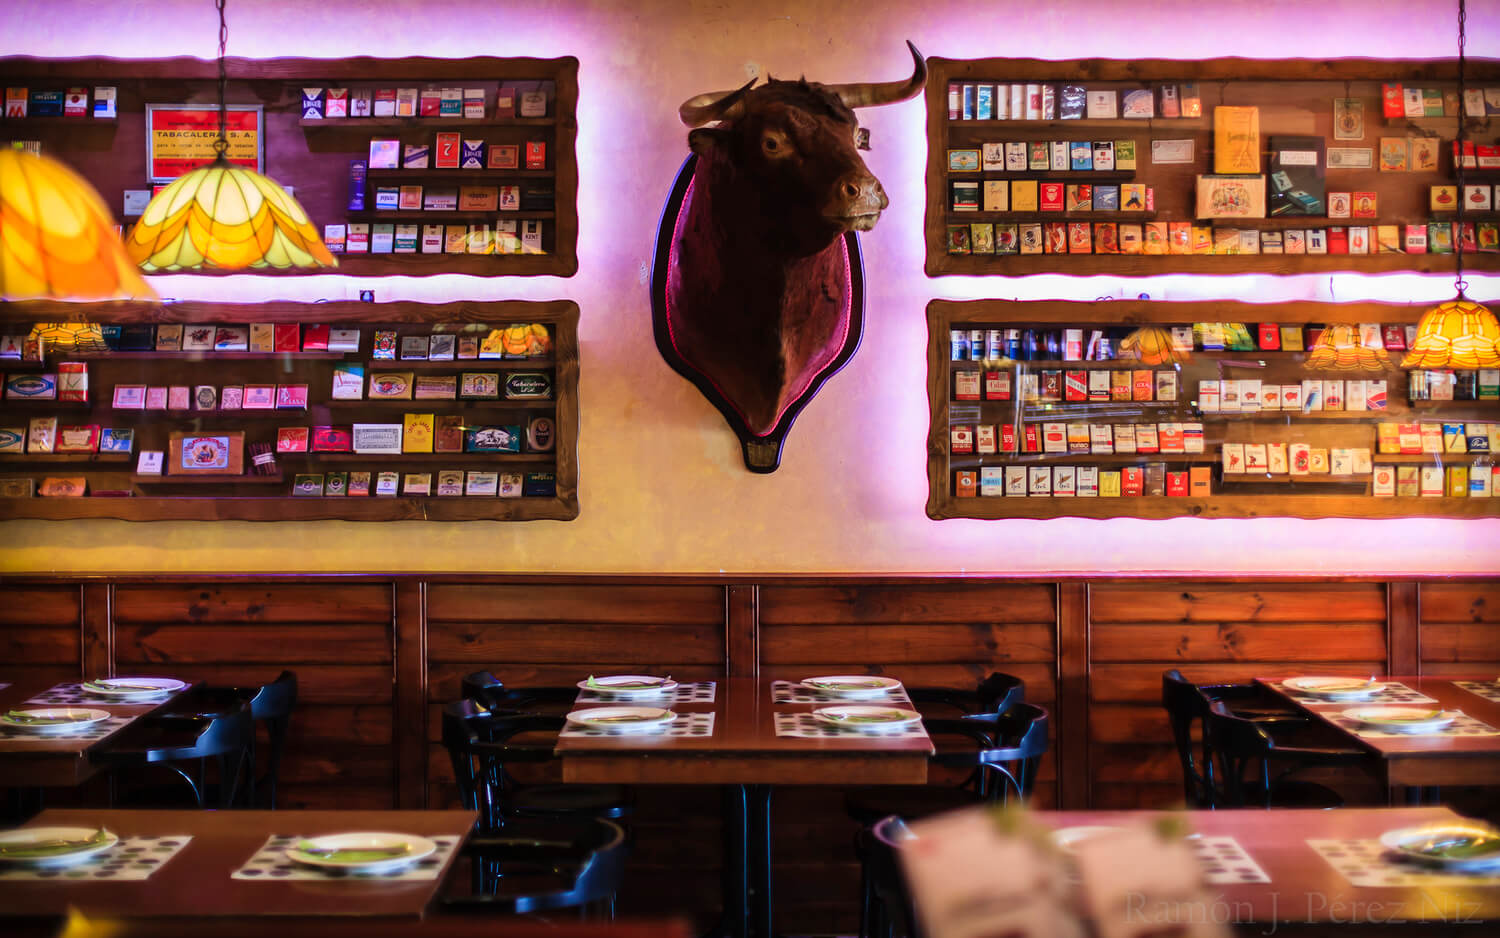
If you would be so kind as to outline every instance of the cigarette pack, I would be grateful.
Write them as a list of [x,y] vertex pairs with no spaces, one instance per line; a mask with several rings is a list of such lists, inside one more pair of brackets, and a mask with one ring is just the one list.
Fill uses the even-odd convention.
[[954,454],[963,455],[974,453],[974,428],[970,425],[952,425],[950,429],[950,452]]
[[1132,424],[1114,424],[1112,433],[1116,452],[1122,454],[1133,454],[1137,452],[1137,442],[1136,426]]
[[1112,426],[1108,424],[1087,424],[1089,439],[1089,447],[1087,451],[1094,454],[1112,454],[1114,450]]
[[1444,493],[1443,467],[1425,465],[1420,467],[1420,496],[1425,497],[1441,497]]
[[1092,402],[1108,402],[1110,398],[1110,373],[1104,369],[1093,369],[1088,372],[1088,400]]
[[1076,497],[1097,497],[1099,485],[1099,468],[1092,466],[1085,466],[1076,468]]
[[1102,469],[1099,474],[1099,497],[1120,497],[1122,493],[1122,474],[1120,470]]
[[525,168],[529,170],[541,170],[546,168],[546,141],[528,141],[525,145]]
[[1027,497],[1027,466],[1005,466],[1005,496],[1010,497]]
[[[1467,452],[1467,438],[1464,424],[1443,423],[1442,428],[1443,452],[1461,454]],[[1487,433],[1485,438],[1487,444]]]
[[985,372],[984,381],[984,400],[1010,400],[1012,396],[1012,387],[1011,372],[1003,370],[994,370]]
[[1135,433],[1136,451],[1143,454],[1152,454],[1160,452],[1158,425],[1151,423],[1146,423],[1135,426]]
[[1132,400],[1142,402],[1152,401],[1155,388],[1155,382],[1154,373],[1149,370],[1136,370],[1132,373]]
[[1029,466],[1027,470],[1028,476],[1028,495],[1034,497],[1052,495],[1052,467]]
[[955,496],[960,497],[973,497],[977,495],[977,473],[972,470],[958,470],[955,475]]
[[1388,465],[1375,465],[1372,471],[1372,494],[1377,497],[1393,497],[1395,493],[1395,467]]
[[1120,472],[1121,480],[1121,495],[1128,497],[1137,497],[1143,495],[1145,491],[1145,474],[1143,468],[1139,466],[1128,466],[1122,468]]
[[1288,448],[1287,443],[1266,443],[1267,453],[1266,471],[1274,475],[1284,475],[1288,473],[1289,469]]
[[993,497],[1004,496],[1004,477],[1003,468],[998,466],[990,466],[979,469],[979,495],[987,497]]
[[1091,450],[1091,435],[1090,424],[1083,422],[1075,422],[1067,424],[1067,451],[1072,454],[1088,454]]
[[1076,468],[1069,466],[1058,466],[1053,469],[1053,495],[1057,497],[1075,497],[1076,491]]
[[1042,452],[1049,453],[1066,453],[1068,449],[1067,440],[1067,428],[1065,423],[1057,422],[1047,422],[1042,424]]
[[1244,444],[1227,442],[1222,444],[1221,449],[1224,474],[1243,474],[1245,470],[1245,449]]
[[1396,493],[1398,497],[1415,497],[1420,494],[1419,479],[1419,466],[1397,466],[1396,471]]
[[997,453],[997,438],[995,424],[980,424],[975,427],[975,450],[977,454],[988,455]]
[[433,155],[433,167],[440,169],[459,169],[460,161],[461,134],[457,132],[440,132],[436,134]]
[[1428,454],[1442,453],[1444,449],[1443,438],[1443,425],[1438,423],[1421,423],[1419,427],[1421,446],[1421,452]]

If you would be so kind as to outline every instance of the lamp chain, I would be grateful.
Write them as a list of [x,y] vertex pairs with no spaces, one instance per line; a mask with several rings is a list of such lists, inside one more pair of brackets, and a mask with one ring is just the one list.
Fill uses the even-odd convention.
[[218,137],[212,146],[217,154],[222,159],[228,150],[227,131],[226,92],[227,76],[225,57],[227,42],[227,25],[225,17],[225,0],[215,0],[219,17],[218,68],[218,100],[219,108]]
[[1465,206],[1467,194],[1465,190],[1465,157],[1464,153],[1466,117],[1465,82],[1466,1],[1459,0],[1458,25],[1457,91],[1459,99],[1455,148],[1456,182],[1459,196],[1454,235],[1456,263],[1456,277],[1455,286],[1461,298],[1467,286],[1463,276]]

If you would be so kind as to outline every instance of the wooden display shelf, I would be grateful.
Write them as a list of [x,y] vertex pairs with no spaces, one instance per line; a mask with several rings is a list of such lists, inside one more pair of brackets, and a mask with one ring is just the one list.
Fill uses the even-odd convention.
[[[1260,106],[1261,157],[1259,174],[1269,174],[1269,139],[1276,136],[1322,136],[1329,146],[1374,147],[1382,131],[1381,85],[1392,81],[1450,90],[1456,86],[1456,60],[1256,60],[1228,58],[1197,60],[930,59],[926,92],[928,148],[924,270],[931,276],[1025,276],[1033,274],[1144,276],[1181,273],[1201,274],[1367,272],[1452,273],[1452,256],[1428,254],[1241,254],[1229,255],[947,254],[947,227],[990,221],[987,217],[951,210],[949,183],[989,174],[948,171],[948,151],[1007,141],[1074,140],[1085,136],[1135,139],[1138,158],[1132,181],[1155,189],[1155,221],[1196,222],[1195,175],[1212,173],[1212,110],[1221,105]],[[1037,120],[949,120],[948,85],[966,82],[1072,84],[1121,92],[1189,82],[1197,83],[1203,116],[1192,118]],[[1335,170],[1325,176],[1328,191],[1375,191],[1381,214],[1377,219],[1285,217],[1219,221],[1219,227],[1263,230],[1421,224],[1428,222],[1428,188],[1434,174]],[[1361,99],[1368,124],[1363,141],[1343,141],[1333,138],[1333,99],[1348,97]],[[1160,164],[1150,161],[1153,140],[1191,139],[1195,149],[1191,163]],[[1451,139],[1459,120],[1456,116],[1400,122],[1417,134]],[[1468,59],[1470,87],[1500,83],[1500,59]],[[1500,253],[1470,254],[1475,271],[1500,271]],[[1076,220],[1134,223],[1141,213],[1095,213]],[[1028,171],[1002,174],[1010,178],[1048,178]],[[1445,153],[1439,155],[1443,173],[1452,159]]]
[[60,453],[36,454],[7,453],[0,455],[0,463],[13,465],[18,464],[69,463],[129,463],[134,455],[129,453],[108,453],[104,454]]
[[367,370],[388,371],[413,370],[452,370],[456,372],[483,372],[490,369],[509,370],[537,370],[552,368],[555,360],[548,356],[529,359],[456,359],[452,360],[408,359],[370,360],[365,361]]
[[948,172],[949,181],[959,181],[980,179],[991,180],[1009,179],[1028,180],[1046,180],[1088,182],[1128,182],[1134,180],[1137,170],[980,170],[965,172]]
[[[394,221],[407,220],[411,221],[424,220],[430,223],[442,219],[453,221],[483,221],[515,219],[533,219],[550,220],[556,217],[555,211],[513,211],[467,212],[436,210],[367,210],[345,212],[347,217],[357,220],[389,220]],[[484,255],[502,257],[523,255]],[[429,256],[444,256],[455,257],[460,255],[434,255]]]
[[[1378,498],[1368,493],[1368,476],[1274,476],[1246,473],[1224,480],[1216,469],[1211,497],[958,497],[954,490],[954,471],[1005,465],[1214,465],[1222,461],[1222,440],[1260,442],[1266,434],[1331,448],[1363,445],[1371,449],[1372,463],[1432,462],[1438,455],[1384,456],[1375,452],[1375,423],[1473,418],[1500,423],[1500,401],[1405,402],[1405,371],[1386,370],[1389,406],[1385,411],[1262,411],[1251,414],[1197,413],[1195,381],[1219,375],[1219,355],[1284,356],[1275,367],[1295,368],[1287,352],[1194,353],[1183,366],[1150,366],[1179,370],[1179,402],[1051,402],[1048,410],[1011,401],[952,401],[954,369],[982,370],[996,363],[951,361],[950,330],[1079,326],[1086,330],[1150,323],[1167,325],[1210,321],[1298,323],[1354,322],[1411,323],[1421,315],[1423,306],[1362,302],[1336,305],[1307,302],[1256,304],[1222,301],[1170,303],[1133,300],[1086,302],[932,301],[928,306],[928,385],[930,421],[927,445],[929,492],[926,514],[935,519],[957,518],[1266,517],[1500,517],[1500,498]],[[1202,421],[1209,432],[1203,454],[1152,453],[1148,454],[951,454],[950,428],[954,411],[979,414],[978,422],[1000,422],[1019,411],[1024,422],[1079,422],[1098,416],[1117,423],[1125,410],[1127,420]],[[1054,365],[1063,370],[1087,366],[1130,368],[1140,363],[1120,359],[1112,362],[1011,362],[1021,366]],[[1444,464],[1459,465],[1489,458],[1485,453],[1441,454]],[[1369,373],[1306,372],[1297,367],[1296,374],[1327,379],[1365,378]],[[1268,491],[1234,495],[1257,483],[1265,483]]]
[[[433,134],[447,129],[494,143],[544,142],[547,160],[545,170],[489,170],[473,179],[544,180],[554,189],[554,215],[520,215],[526,218],[549,218],[543,240],[548,253],[502,260],[443,254],[419,260],[339,256],[340,267],[181,272],[189,276],[315,277],[330,273],[358,276],[426,276],[451,273],[478,276],[571,276],[577,272],[578,200],[578,60],[570,55],[553,58],[476,56],[467,58],[226,58],[226,102],[261,106],[263,138],[278,141],[267,153],[266,173],[291,188],[317,228],[345,221],[350,161],[367,157],[370,137],[381,136],[430,142]],[[137,219],[120,215],[125,190],[138,189],[147,176],[146,151],[138,136],[116,128],[141,128],[147,103],[212,99],[217,83],[217,63],[188,57],[129,59],[98,57],[53,59],[13,56],[0,60],[0,79],[6,87],[59,87],[107,85],[117,88],[117,119],[37,118],[0,121],[0,137],[44,137],[47,152],[62,159],[94,185],[119,222],[128,226]],[[489,113],[485,118],[422,117],[302,119],[301,89],[307,86],[365,88],[403,86],[485,88]],[[548,94],[548,115],[540,118],[494,116],[495,87],[502,84],[519,91],[541,88]],[[410,170],[412,178],[466,180],[470,177],[437,170]]]
[[98,353],[81,353],[61,352],[55,353],[58,360],[75,361],[126,360],[177,360],[206,362],[251,360],[280,361],[285,359],[300,360],[339,360],[355,352],[308,351],[286,352],[219,351],[209,350],[177,350],[143,351],[113,351]]
[[[548,414],[555,426],[555,449],[547,453],[332,454],[277,454],[291,464],[443,468],[516,466],[555,474],[556,496],[518,499],[441,497],[445,507],[428,509],[429,498],[294,497],[276,492],[264,476],[177,475],[140,477],[129,474],[131,454],[117,462],[94,459],[67,460],[69,473],[87,476],[93,489],[134,489],[134,496],[6,500],[0,511],[7,518],[63,519],[101,517],[135,520],[312,520],[338,518],[354,520],[568,520],[577,516],[578,350],[576,304],[564,300],[436,303],[241,303],[109,304],[17,303],[0,305],[0,326],[45,320],[150,323],[296,322],[357,325],[366,339],[375,328],[429,333],[470,325],[499,328],[519,323],[546,323],[553,336],[554,350],[546,359],[423,363],[453,370],[547,369],[555,384],[553,400],[329,401],[333,367],[346,353],[302,354],[289,364],[282,382],[310,385],[308,410],[168,411],[114,410],[108,390],[118,384],[178,385],[223,384],[227,379],[223,355],[185,357],[146,352],[134,357],[100,356],[90,361],[90,380],[97,393],[94,402],[69,405],[69,421],[135,427],[136,450],[165,450],[170,432],[244,430],[247,443],[274,442],[277,425],[346,424],[363,410],[371,417],[404,412],[462,412],[470,423],[522,424],[533,414]],[[14,460],[0,459],[13,476],[41,475],[24,453]],[[11,413],[57,413],[62,402],[30,402]],[[176,486],[193,486],[197,492],[226,494],[162,497]],[[404,363],[392,361],[375,366],[401,371]],[[369,362],[367,349],[352,360]],[[340,420],[330,421],[330,407]]]
[[376,169],[367,171],[367,179],[376,181],[383,180],[413,180],[437,179],[461,181],[486,181],[511,178],[555,178],[556,170],[544,169],[496,169],[402,168],[398,169]]

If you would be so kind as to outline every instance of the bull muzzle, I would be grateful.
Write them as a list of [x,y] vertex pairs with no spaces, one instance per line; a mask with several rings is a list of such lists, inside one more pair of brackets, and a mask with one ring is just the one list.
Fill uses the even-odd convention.
[[889,204],[889,200],[880,182],[869,171],[859,170],[845,175],[834,184],[834,191],[823,212],[824,217],[844,231],[869,231],[873,229],[882,212]]

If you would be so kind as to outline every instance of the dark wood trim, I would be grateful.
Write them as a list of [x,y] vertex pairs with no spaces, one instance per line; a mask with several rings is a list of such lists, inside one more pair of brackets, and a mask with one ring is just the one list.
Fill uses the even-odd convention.
[[114,615],[113,603],[115,587],[112,583],[91,582],[80,585],[81,618],[81,680],[114,676],[115,646]]
[[727,675],[733,677],[756,678],[759,674],[759,586],[754,584],[726,585],[725,591],[726,603],[726,637],[725,646]]
[[1057,712],[1053,727],[1058,769],[1058,804],[1061,809],[1076,809],[1089,806],[1091,797],[1091,776],[1088,769],[1090,739],[1088,726],[1090,653],[1089,648],[1089,588],[1085,582],[1059,583],[1057,599]]
[[418,581],[393,583],[393,681],[395,692],[394,733],[396,808],[419,809],[427,805],[428,754],[427,731],[428,668],[427,655],[427,582]]
[[[408,57],[388,59],[367,56],[329,59],[288,57],[258,59],[235,56],[224,59],[229,80],[292,80],[315,79],[348,81],[409,80],[457,78],[521,80],[552,79],[559,68],[577,68],[578,60],[571,56],[549,59],[529,57],[474,57],[460,58]],[[126,75],[133,79],[213,80],[218,76],[216,60],[191,57],[144,58],[83,57],[59,59],[15,56],[0,60],[0,74],[41,78],[116,79]]]
[[1394,580],[1387,587],[1388,601],[1387,627],[1388,631],[1388,674],[1421,674],[1420,636],[1421,623],[1420,614],[1420,591],[1418,582],[1408,580]]
[[706,585],[754,584],[764,586],[801,585],[879,586],[972,583],[1045,584],[1084,582],[1092,585],[1159,581],[1221,584],[1390,582],[1395,578],[1423,583],[1480,583],[1493,581],[1500,573],[1500,567],[1489,573],[1355,573],[1319,574],[1257,573],[1208,574],[1177,571],[1148,571],[1137,573],[1073,571],[1042,575],[992,571],[885,573],[874,572],[744,573],[478,573],[463,571],[360,573],[279,571],[222,573],[132,571],[88,574],[0,573],[0,586],[43,583],[137,582],[227,583],[246,582],[356,583],[361,582],[428,582],[489,584],[520,583],[629,585],[633,584]]
[[577,322],[578,304],[569,300],[531,301],[527,300],[465,301],[432,304],[413,301],[371,303],[343,300],[308,302],[278,300],[252,303],[189,301],[167,303],[24,301],[0,304],[0,322],[65,321],[111,323],[201,323],[232,324],[256,322],[337,323],[483,323],[520,320]]

